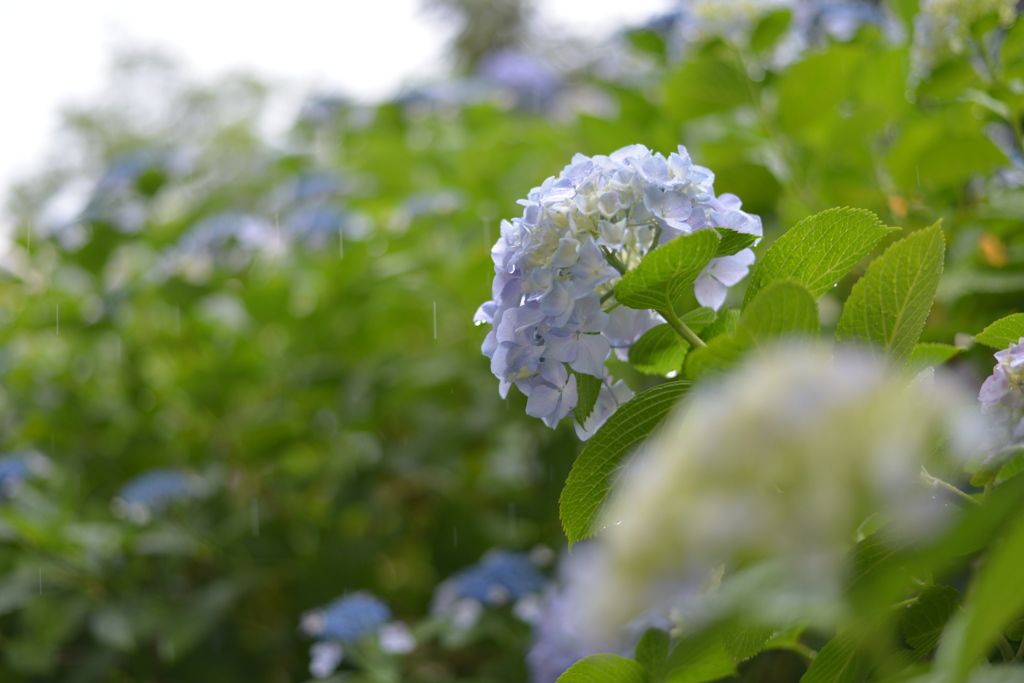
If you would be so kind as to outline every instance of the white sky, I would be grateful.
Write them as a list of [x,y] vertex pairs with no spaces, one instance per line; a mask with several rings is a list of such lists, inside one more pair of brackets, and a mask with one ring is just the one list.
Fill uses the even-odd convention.
[[[90,101],[103,87],[113,49],[124,45],[159,48],[180,59],[195,79],[203,79],[241,68],[263,75],[371,99],[387,96],[407,79],[440,72],[447,31],[431,17],[422,15],[418,0],[293,0],[262,3],[243,0],[178,0],[172,3],[151,3],[146,0],[0,0],[0,199],[14,180],[38,168],[47,151],[63,103]],[[624,23],[635,24],[669,7],[669,0],[538,0],[540,17],[548,23],[577,35],[605,33]]]

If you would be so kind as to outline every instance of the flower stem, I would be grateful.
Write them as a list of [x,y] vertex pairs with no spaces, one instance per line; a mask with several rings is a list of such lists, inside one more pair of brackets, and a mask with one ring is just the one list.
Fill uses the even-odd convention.
[[625,274],[626,270],[626,266],[621,261],[613,252],[606,248],[602,247],[605,258],[608,262],[611,265],[621,274]]
[[669,325],[694,348],[703,348],[707,346],[675,313],[671,306],[667,306],[664,310],[658,311],[667,321]]
[[1015,655],[1009,643],[1003,635],[1000,636],[997,642],[997,646],[1001,653],[1005,662],[1010,662],[1014,660]]
[[976,506],[982,505],[978,500],[960,490],[951,484],[929,474],[923,466],[920,475],[924,484],[930,488],[937,490],[942,490],[952,494],[964,501]]

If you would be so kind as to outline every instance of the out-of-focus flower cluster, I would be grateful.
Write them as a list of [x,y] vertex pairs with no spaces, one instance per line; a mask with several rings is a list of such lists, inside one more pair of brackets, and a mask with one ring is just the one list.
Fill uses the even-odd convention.
[[631,656],[636,643],[647,628],[654,627],[669,630],[673,627],[668,608],[653,607],[643,613],[616,633],[597,634],[583,620],[588,616],[585,607],[593,598],[593,590],[600,587],[595,583],[602,576],[601,563],[608,560],[595,543],[588,542],[574,547],[571,555],[567,553],[559,561],[558,580],[548,588],[534,623],[534,641],[526,658],[532,683],[553,683],[569,668],[578,661],[589,655],[603,652]]
[[536,614],[540,596],[547,583],[546,577],[540,572],[534,559],[526,553],[496,549],[487,553],[478,563],[460,571],[439,584],[435,592],[431,610],[436,615],[449,617],[457,628],[464,629],[473,626],[481,615],[485,607],[496,607],[511,604],[516,615],[524,621],[531,622]]
[[381,651],[387,654],[406,654],[416,648],[416,640],[407,625],[400,621],[392,621],[392,612],[384,602],[369,593],[359,592],[338,599],[322,607],[305,612],[301,617],[300,630],[306,635],[316,640],[310,651],[310,672],[314,677],[323,678],[332,674],[344,659],[344,647],[357,647],[364,639],[375,638]]
[[202,483],[198,476],[174,469],[155,469],[144,473],[136,477],[123,486],[113,500],[112,505],[116,514],[138,524],[143,524],[175,503],[195,497],[201,493]]
[[[613,305],[612,291],[623,269],[634,268],[652,248],[695,230],[722,227],[749,234],[762,235],[760,218],[742,211],[740,199],[731,194],[714,195],[714,173],[693,163],[684,146],[667,158],[635,144],[605,156],[576,155],[558,177],[550,177],[519,202],[524,208],[522,217],[501,222],[501,236],[491,251],[495,267],[493,299],[480,307],[474,321],[493,325],[482,346],[504,397],[513,383],[528,397],[526,412],[553,427],[577,405],[577,381],[573,371],[602,379],[601,403],[612,408],[587,427],[581,437],[596,430],[621,399],[603,366],[613,347],[623,351],[662,319],[655,313],[616,307],[610,315],[602,309]],[[747,248],[735,255],[713,259],[695,281],[696,301],[717,310],[724,302],[727,289],[745,277],[755,257]]]
[[1024,336],[1018,342],[995,354],[997,362],[992,375],[986,379],[981,388],[979,396],[983,412],[990,417],[995,432],[990,439],[989,447],[996,449],[1011,446],[1024,445]]
[[0,456],[0,503],[17,495],[25,480],[35,476],[45,475],[50,469],[50,461],[43,455],[34,451],[13,453]]
[[[602,539],[611,557],[606,583],[593,593],[606,608],[603,619],[620,621],[668,593],[676,595],[680,585],[696,585],[723,566],[728,572],[760,562],[774,562],[790,591],[778,586],[760,594],[772,596],[766,611],[801,609],[794,605],[781,605],[780,595],[802,596],[803,605],[814,605],[815,618],[835,618],[843,612],[840,596],[844,556],[866,518],[879,513],[905,538],[920,538],[940,525],[943,509],[921,477],[924,465],[937,469],[960,462],[980,432],[961,390],[941,376],[914,383],[871,357],[849,351],[833,356],[823,348],[779,348],[747,363],[717,385],[706,385],[693,394],[637,463],[609,509]],[[933,449],[946,438],[948,445],[938,453]]]

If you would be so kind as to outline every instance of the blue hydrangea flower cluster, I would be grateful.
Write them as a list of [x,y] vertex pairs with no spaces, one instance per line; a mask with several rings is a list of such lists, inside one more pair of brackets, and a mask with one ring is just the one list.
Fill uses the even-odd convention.
[[49,465],[49,461],[42,454],[33,451],[12,453],[0,456],[0,502],[15,496],[25,480],[35,475],[43,474]]
[[436,588],[432,608],[432,613],[450,616],[457,627],[468,628],[476,622],[485,606],[494,607],[515,603],[514,613],[522,618],[531,611],[530,602],[538,597],[549,582],[528,554],[497,549],[490,551],[476,564],[464,569],[445,580]]
[[316,640],[310,650],[310,673],[318,679],[331,675],[342,661],[346,647],[353,646],[368,637],[376,637],[380,650],[386,654],[406,654],[416,648],[416,640],[406,623],[392,620],[392,612],[384,602],[369,593],[361,591],[340,598],[322,607],[305,612],[301,617],[299,630]]
[[198,494],[199,482],[195,476],[179,470],[171,469],[154,469],[137,476],[122,487],[114,499],[113,504],[116,513],[137,523],[145,523],[154,515],[161,512],[174,503],[194,497]]
[[301,628],[305,634],[318,640],[329,640],[352,644],[373,633],[392,618],[391,609],[382,601],[366,592],[358,592],[338,599],[322,607],[304,613],[301,618]]
[[1013,445],[1024,445],[1024,336],[1016,344],[1012,344],[1007,348],[996,353],[995,357],[998,361],[991,376],[984,381],[979,394],[979,399],[982,404],[982,411],[992,419],[996,432],[993,446],[997,448]]
[[528,554],[498,550],[485,555],[479,563],[464,570],[452,577],[459,596],[474,599],[484,604],[495,606],[518,600],[532,593],[541,591],[546,583],[546,579],[533,563]]
[[[501,222],[501,236],[491,251],[496,273],[492,288],[493,299],[480,306],[474,321],[493,325],[481,349],[491,360],[491,370],[499,379],[502,398],[514,383],[528,398],[526,412],[553,427],[573,410],[578,400],[575,372],[602,378],[601,405],[612,406],[582,431],[581,437],[593,432],[621,400],[603,366],[613,347],[621,354],[646,331],[663,320],[653,312],[614,307],[613,289],[621,273],[615,267],[634,268],[650,249],[696,230],[722,227],[761,237],[761,219],[741,210],[741,200],[732,194],[714,195],[714,173],[693,163],[684,146],[667,157],[635,144],[605,156],[575,156],[558,177],[550,177],[519,202],[524,208],[522,217]],[[713,259],[695,281],[695,294],[699,304],[717,309],[723,305],[728,288],[746,277],[755,255],[747,248],[735,255]]]
[[591,625],[585,623],[587,611],[580,608],[593,600],[592,590],[603,565],[607,560],[595,542],[585,542],[574,547],[571,555],[567,553],[559,560],[558,581],[546,591],[534,624],[533,642],[527,656],[527,665],[532,683],[555,683],[564,672],[578,661],[589,655],[600,653],[613,653],[630,658],[640,637],[650,626],[669,631],[675,626],[669,617],[671,600],[644,612],[624,628],[614,633],[597,635]]

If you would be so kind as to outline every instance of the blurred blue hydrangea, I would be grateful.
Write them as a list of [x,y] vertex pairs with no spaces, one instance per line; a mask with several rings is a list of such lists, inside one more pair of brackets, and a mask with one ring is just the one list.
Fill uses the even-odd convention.
[[449,617],[458,628],[469,628],[475,624],[485,606],[496,607],[515,602],[514,613],[528,622],[532,612],[531,605],[547,584],[547,578],[539,570],[529,554],[498,549],[490,551],[476,564],[464,569],[445,580],[436,589],[432,606],[432,613]]
[[346,647],[354,646],[367,637],[375,637],[380,650],[386,654],[406,654],[416,648],[416,640],[406,623],[391,620],[393,614],[386,604],[369,593],[361,591],[338,599],[324,606],[303,613],[300,619],[300,631],[317,641],[310,648],[310,674],[317,678],[323,678],[332,674],[341,663]]
[[113,506],[116,514],[141,524],[146,522],[153,516],[163,511],[171,504],[194,497],[199,494],[200,482],[196,476],[179,470],[171,469],[153,469],[136,477],[123,486],[113,500]]
[[269,243],[274,237],[273,227],[266,221],[254,215],[237,211],[225,211],[207,216],[198,222],[179,240],[178,248],[187,253],[220,250],[233,243],[247,250],[254,250]]
[[33,451],[6,454],[0,457],[0,502],[11,498],[16,495],[25,480],[32,477],[45,474],[49,467],[49,460],[40,453]]
[[76,221],[88,223],[99,222],[106,223],[125,233],[135,233],[141,230],[147,220],[148,210],[144,197],[156,193],[166,180],[187,173],[192,164],[185,155],[174,150],[162,148],[149,148],[136,150],[112,159],[90,194]]
[[368,593],[359,592],[338,599],[320,608],[305,612],[301,617],[300,628],[305,634],[318,640],[327,640],[350,644],[357,642],[366,636],[374,633],[392,617],[391,611],[385,603]]
[[504,48],[490,52],[483,57],[478,66],[478,76],[486,82],[507,90],[513,94],[517,105],[523,108],[540,111],[548,107],[562,89],[563,85],[560,75],[546,62],[538,57],[517,49]]
[[630,658],[641,635],[650,627],[670,631],[674,625],[669,616],[671,606],[667,604],[645,611],[619,631],[613,632],[599,628],[588,622],[587,610],[582,608],[592,600],[596,577],[602,572],[606,559],[598,546],[591,541],[574,546],[572,554],[565,553],[559,562],[557,582],[553,582],[546,592],[532,621],[534,629],[533,643],[527,655],[527,665],[532,683],[554,683],[570,667],[584,657],[598,653],[613,653]]
[[321,94],[310,97],[303,106],[299,115],[299,120],[314,125],[323,125],[330,122],[342,111],[349,107],[351,103],[347,97],[337,94]]
[[323,170],[314,170],[298,174],[290,182],[287,193],[290,200],[294,202],[300,202],[312,199],[321,199],[325,197],[337,196],[345,191],[346,185],[336,174]]

